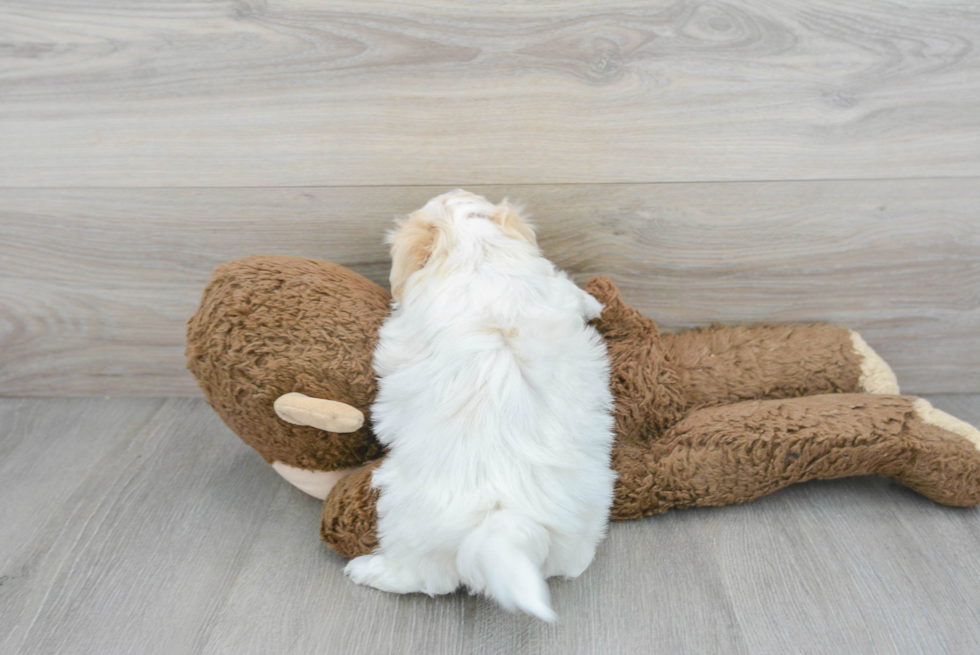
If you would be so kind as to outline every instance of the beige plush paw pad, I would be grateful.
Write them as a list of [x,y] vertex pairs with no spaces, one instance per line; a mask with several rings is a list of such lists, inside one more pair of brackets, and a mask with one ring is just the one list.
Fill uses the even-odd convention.
[[364,416],[362,412],[354,407],[340,402],[309,397],[300,393],[292,392],[280,396],[274,403],[274,410],[281,419],[292,424],[314,427],[326,431],[338,433],[346,433],[353,432],[361,428],[364,422]]
[[337,482],[353,472],[354,468],[330,471],[316,471],[289,466],[279,461],[274,461],[272,466],[281,476],[301,491],[321,500],[325,499]]
[[933,407],[927,400],[919,398],[913,402],[913,408],[920,418],[925,422],[963,437],[972,442],[976,448],[980,451],[980,430],[966,422]]
[[859,383],[865,392],[876,394],[899,394],[900,391],[896,376],[889,365],[871,348],[857,332],[849,331],[854,349],[861,358],[861,372]]

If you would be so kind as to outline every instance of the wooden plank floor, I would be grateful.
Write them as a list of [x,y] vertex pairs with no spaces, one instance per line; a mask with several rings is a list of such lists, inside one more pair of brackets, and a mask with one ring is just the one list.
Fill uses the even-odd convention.
[[[446,597],[394,596],[349,584],[340,573],[344,562],[316,539],[320,504],[289,487],[226,429],[203,401],[195,399],[61,399],[0,399],[0,654],[68,653],[128,654],[239,653],[429,653],[752,653],[948,653],[958,655],[980,651],[980,509],[946,509],[884,479],[865,478],[798,485],[745,506],[685,511],[613,526],[592,567],[578,580],[551,584],[560,622],[552,626],[503,612],[489,602],[462,594]],[[980,422],[980,395],[931,396],[937,406],[975,424]]]

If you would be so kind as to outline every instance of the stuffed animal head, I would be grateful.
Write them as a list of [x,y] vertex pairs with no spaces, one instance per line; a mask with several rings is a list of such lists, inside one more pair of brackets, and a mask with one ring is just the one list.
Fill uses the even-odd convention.
[[[225,263],[215,269],[196,314],[189,320],[186,349],[187,363],[212,407],[230,428],[268,462],[306,470],[331,471],[357,466],[381,455],[381,449],[370,430],[370,406],[376,394],[376,382],[371,363],[379,329],[390,310],[391,296],[380,286],[341,265],[298,257],[256,256]],[[361,427],[353,431],[337,433],[284,421],[275,412],[275,401],[289,392],[330,399],[357,409],[366,417]]]

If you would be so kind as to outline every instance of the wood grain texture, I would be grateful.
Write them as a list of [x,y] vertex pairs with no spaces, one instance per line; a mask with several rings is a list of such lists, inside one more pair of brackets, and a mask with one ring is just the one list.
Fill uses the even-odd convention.
[[109,402],[94,400],[60,400],[56,402],[6,399],[0,402],[0,617],[0,653],[18,652],[10,644],[21,639],[30,625],[40,619],[35,611],[60,570],[72,564],[71,546],[99,499],[91,496],[92,484],[82,491],[86,478],[104,476],[107,461],[135,454],[129,447],[134,444],[133,433],[141,430],[153,419],[164,401],[156,399],[138,399]]
[[[255,491],[255,480],[275,476],[254,454],[238,447],[216,416],[198,400],[91,399],[87,400],[45,399],[26,405],[32,416],[15,424],[3,422],[3,434],[24,436],[19,446],[6,455],[3,463],[13,469],[25,466],[35,468],[34,475],[1,479],[0,495],[5,513],[13,512],[17,521],[3,524],[13,543],[3,551],[4,582],[0,590],[0,612],[4,617],[0,640],[0,653],[78,653],[193,652],[200,648],[201,626],[219,610],[274,496]],[[27,514],[23,508],[51,495],[50,487],[72,489],[45,503],[49,511]],[[66,464],[66,454],[87,447],[93,452]],[[108,417],[120,422],[104,435]],[[3,409],[19,401],[0,401]]]
[[939,3],[926,0],[715,2],[679,0],[505,4],[445,0],[425,3],[282,0],[275,2],[228,1],[122,2],[6,0],[0,10],[0,185],[8,187],[125,186],[252,186],[705,181],[980,176],[980,7],[971,2]]
[[[743,506],[681,511],[613,526],[593,565],[576,581],[551,581],[553,600],[561,619],[555,626],[503,612],[491,602],[462,593],[437,598],[391,595],[350,584],[342,575],[343,560],[316,540],[320,504],[290,487],[224,427],[202,400],[0,399],[0,616],[0,652],[27,655],[61,652],[113,654],[264,653],[377,655],[387,653],[475,654],[618,653],[639,652],[749,654],[925,653],[959,655],[980,650],[980,510],[942,507],[883,479],[865,478],[797,485]],[[980,395],[930,397],[935,406],[980,425]]]
[[[731,323],[829,321],[857,329],[893,365],[905,390],[912,392],[980,392],[980,181],[954,180],[471,187],[497,201],[506,195],[524,202],[536,219],[544,252],[583,284],[591,275],[608,274],[621,286],[628,300],[653,317],[665,329],[679,329],[718,321]],[[394,216],[412,211],[444,187],[393,187],[389,188],[0,190],[0,394],[20,396],[74,394],[193,395],[198,392],[183,360],[184,322],[194,311],[212,267],[229,259],[260,253],[310,256],[339,262],[385,285],[389,263],[381,238]]]

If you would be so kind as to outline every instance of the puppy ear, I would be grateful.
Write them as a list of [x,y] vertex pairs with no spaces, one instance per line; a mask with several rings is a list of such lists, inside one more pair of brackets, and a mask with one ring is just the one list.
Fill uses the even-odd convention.
[[396,222],[396,228],[388,234],[387,241],[390,245],[392,263],[390,282],[393,297],[398,301],[402,300],[405,284],[411,275],[422,268],[436,251],[444,248],[448,226],[447,222],[420,210]]
[[511,204],[505,199],[498,207],[491,217],[491,221],[497,224],[502,233],[509,237],[517,239],[521,239],[533,245],[537,246],[535,233],[532,227],[521,215],[521,208]]

